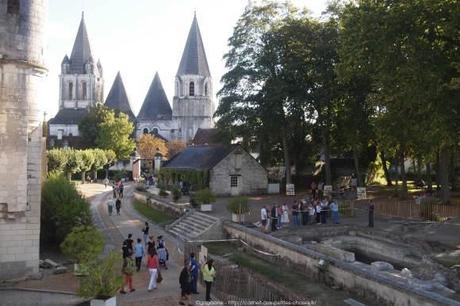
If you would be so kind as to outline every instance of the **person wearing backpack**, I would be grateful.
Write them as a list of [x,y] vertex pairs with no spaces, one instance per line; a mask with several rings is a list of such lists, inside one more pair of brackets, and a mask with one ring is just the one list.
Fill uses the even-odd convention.
[[125,294],[128,293],[124,290],[126,285],[128,285],[129,292],[134,292],[135,290],[132,285],[132,276],[135,270],[135,265],[134,261],[132,257],[132,252],[130,252],[126,258],[125,256],[123,263],[122,272],[124,276],[124,283],[120,291],[121,294]]

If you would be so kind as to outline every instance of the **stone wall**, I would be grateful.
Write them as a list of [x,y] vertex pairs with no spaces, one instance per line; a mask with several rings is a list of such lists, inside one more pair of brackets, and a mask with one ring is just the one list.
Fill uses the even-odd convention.
[[213,193],[219,195],[232,195],[231,180],[232,175],[238,176],[238,186],[236,192],[239,194],[258,194],[266,192],[268,182],[266,170],[249,154],[243,150],[236,149],[213,168],[210,172],[210,188]]
[[[233,238],[242,239],[250,245],[279,255],[287,264],[295,266],[299,272],[304,273],[310,277],[316,277],[321,280],[326,282],[356,293],[376,300],[381,305],[409,306],[414,305],[460,305],[460,303],[435,293],[415,288],[409,287],[396,277],[378,274],[361,266],[350,263],[344,262],[298,245],[278,239],[274,237],[240,225],[227,222],[224,225],[224,230]],[[324,268],[319,265],[319,259],[323,259],[327,264]]]
[[0,0],[0,280],[15,278],[38,272],[40,220],[40,194],[42,174],[44,142],[41,124],[44,115],[40,112],[42,84],[46,70],[43,66],[43,43],[47,4],[46,0]]

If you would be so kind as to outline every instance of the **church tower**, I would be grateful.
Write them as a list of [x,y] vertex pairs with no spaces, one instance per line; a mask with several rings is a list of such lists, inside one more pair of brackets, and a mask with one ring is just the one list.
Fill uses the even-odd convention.
[[79,141],[78,139],[79,135],[78,125],[88,112],[89,108],[99,102],[103,103],[103,70],[99,59],[96,63],[92,54],[83,13],[81,19],[76,38],[73,47],[70,58],[65,54],[61,64],[59,100],[59,111],[55,117],[49,121],[49,130],[50,146],[67,146],[78,147]]
[[0,0],[0,192],[0,251],[0,280],[22,277],[39,272],[40,203],[41,193],[42,171],[45,161],[44,142],[42,124],[43,114],[40,108],[43,104],[40,93],[44,90],[44,81],[47,71],[44,65],[43,53],[44,49],[44,33],[46,22],[47,1],[39,0]]
[[213,127],[213,123],[212,118],[214,111],[213,101],[212,80],[197,19],[195,14],[187,39],[175,80],[175,94],[173,100],[173,117],[178,123],[181,139],[187,143],[191,141],[199,128],[209,128]]

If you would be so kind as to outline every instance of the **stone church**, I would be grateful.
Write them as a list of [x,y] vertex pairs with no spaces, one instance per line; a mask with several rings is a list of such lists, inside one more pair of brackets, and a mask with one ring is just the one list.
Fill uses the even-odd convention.
[[[214,112],[212,80],[197,19],[195,14],[188,36],[175,79],[175,89],[172,109],[164,90],[157,71],[147,93],[140,111],[136,118],[133,114],[120,73],[118,73],[105,102],[106,106],[118,110],[127,114],[136,127],[135,132],[137,138],[146,133],[156,135],[167,140],[181,140],[189,144],[199,128],[213,128],[212,116]],[[80,135],[78,125],[87,114],[90,107],[103,100],[104,88],[103,69],[99,60],[95,62],[91,49],[83,14],[70,58],[66,54],[61,65],[59,103],[59,111],[55,117],[49,121],[49,147],[78,147]]]

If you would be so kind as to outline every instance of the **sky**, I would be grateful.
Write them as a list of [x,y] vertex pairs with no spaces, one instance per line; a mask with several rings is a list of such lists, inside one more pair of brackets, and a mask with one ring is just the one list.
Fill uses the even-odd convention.
[[[174,92],[174,80],[193,18],[194,12],[196,13],[213,81],[214,96],[221,87],[220,79],[226,71],[223,56],[228,50],[227,40],[232,34],[234,27],[249,0],[70,0],[49,0],[48,23],[45,56],[45,64],[49,68],[43,100],[43,108],[49,120],[58,112],[60,63],[65,55],[70,56],[83,10],[93,56],[96,61],[100,58],[104,72],[104,100],[109,92],[116,75],[120,71],[133,111],[137,116],[156,71],[158,73],[171,105]],[[319,16],[326,6],[326,0],[293,0],[292,2],[299,7],[306,7],[311,11],[313,16]],[[218,101],[215,96],[214,102],[217,107]]]

